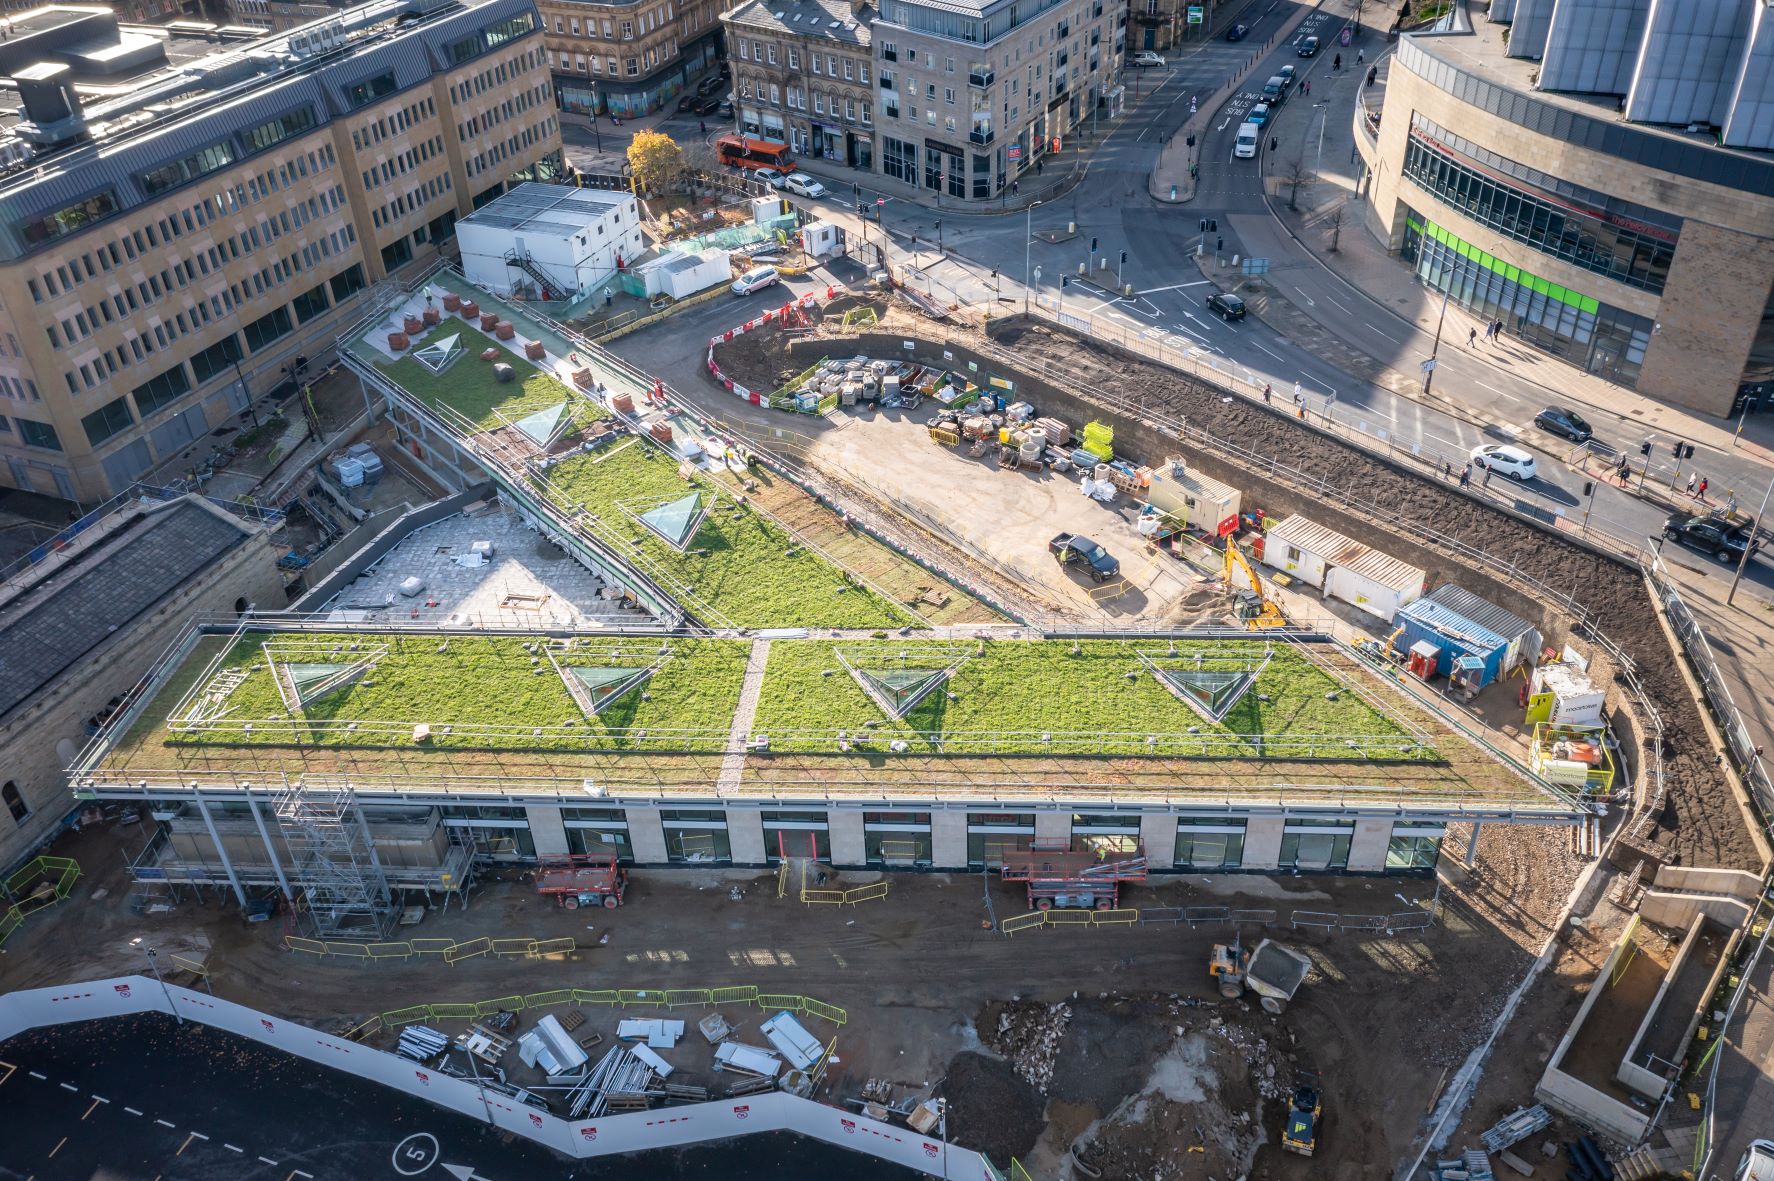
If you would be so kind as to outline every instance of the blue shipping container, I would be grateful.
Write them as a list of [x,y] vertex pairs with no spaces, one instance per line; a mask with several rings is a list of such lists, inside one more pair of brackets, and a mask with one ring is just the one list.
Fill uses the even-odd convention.
[[1406,651],[1417,642],[1424,640],[1442,651],[1436,666],[1444,672],[1453,668],[1456,659],[1469,656],[1480,659],[1485,667],[1480,685],[1487,685],[1501,674],[1511,641],[1426,597],[1407,605],[1396,615],[1395,622],[1405,630],[1395,647],[1396,651]]

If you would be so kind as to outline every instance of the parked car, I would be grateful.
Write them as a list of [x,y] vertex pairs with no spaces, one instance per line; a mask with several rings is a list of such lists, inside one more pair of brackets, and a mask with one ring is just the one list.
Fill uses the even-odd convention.
[[1162,55],[1152,51],[1138,51],[1133,57],[1131,64],[1137,67],[1164,67],[1167,63],[1167,59]]
[[1281,77],[1290,85],[1294,80],[1296,72],[1296,67],[1290,63],[1282,66],[1278,72]]
[[1101,545],[1088,537],[1062,532],[1050,540],[1049,551],[1062,566],[1071,565],[1081,565],[1095,582],[1102,583],[1119,576],[1119,562]]
[[752,268],[731,283],[730,289],[735,295],[746,296],[774,285],[780,282],[780,274],[774,266],[761,265]]
[[725,87],[725,79],[719,73],[703,79],[698,86],[698,94],[704,96],[711,95]]
[[1739,1163],[1733,1177],[1733,1181],[1774,1181],[1774,1140],[1759,1139],[1752,1141]]
[[787,178],[785,174],[766,168],[758,168],[747,171],[747,175],[752,179],[765,183],[774,189],[780,190],[785,187]]
[[1216,292],[1208,296],[1205,301],[1208,309],[1221,315],[1223,319],[1230,321],[1235,319],[1242,320],[1246,314],[1246,304],[1237,294]]
[[718,117],[722,119],[732,119],[734,112],[733,104],[730,99],[721,99],[715,112]]
[[786,178],[784,186],[788,191],[809,198],[821,198],[829,193],[820,182],[806,173],[796,172]]
[[1746,525],[1730,521],[1719,515],[1691,516],[1687,514],[1675,514],[1668,518],[1663,527],[1663,537],[1695,550],[1711,554],[1722,563],[1732,564],[1741,560],[1746,549],[1759,550],[1759,544],[1753,538],[1753,531]]
[[1533,456],[1524,449],[1511,445],[1482,445],[1472,450],[1470,460],[1476,467],[1498,473],[1518,481],[1536,478],[1536,462]]
[[689,113],[693,112],[697,101],[696,95],[686,94],[680,98],[675,109],[679,113]]
[[1266,80],[1262,92],[1266,101],[1271,105],[1277,105],[1283,101],[1290,82],[1288,78],[1283,75],[1278,74],[1270,77]]
[[1256,125],[1260,127],[1266,124],[1270,116],[1271,108],[1268,103],[1258,103],[1252,108],[1245,121]]
[[1315,56],[1319,50],[1321,40],[1316,36],[1307,36],[1299,43],[1297,51],[1299,57],[1308,58]]
[[694,112],[700,116],[704,116],[715,113],[725,100],[713,95],[698,98],[694,105]]
[[1248,26],[1243,24],[1235,24],[1227,31],[1225,39],[1229,42],[1235,42],[1243,40],[1249,31]]
[[1581,416],[1569,408],[1557,406],[1549,406],[1535,415],[1534,422],[1537,427],[1550,433],[1564,437],[1578,443],[1588,442],[1593,436],[1593,430]]

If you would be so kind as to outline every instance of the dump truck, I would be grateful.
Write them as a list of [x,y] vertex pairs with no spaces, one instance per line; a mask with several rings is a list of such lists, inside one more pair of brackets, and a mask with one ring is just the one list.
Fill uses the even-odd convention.
[[1297,991],[1311,965],[1308,957],[1265,938],[1253,949],[1247,950],[1236,940],[1230,944],[1216,944],[1212,951],[1209,967],[1210,977],[1217,978],[1221,995],[1229,999],[1239,998],[1247,989],[1257,994],[1264,1010],[1272,1014],[1280,1014]]

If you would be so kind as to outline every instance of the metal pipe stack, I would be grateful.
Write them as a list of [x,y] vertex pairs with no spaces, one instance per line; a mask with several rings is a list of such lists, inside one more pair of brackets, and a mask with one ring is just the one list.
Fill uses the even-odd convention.
[[569,1108],[572,1119],[597,1118],[604,1114],[612,1097],[618,1095],[645,1095],[654,1078],[653,1070],[633,1055],[626,1046],[619,1045],[612,1048],[591,1070],[584,1081],[569,1092]]
[[448,1036],[435,1029],[422,1025],[409,1025],[402,1027],[396,1052],[402,1056],[416,1061],[425,1062],[436,1058],[445,1052],[449,1044]]

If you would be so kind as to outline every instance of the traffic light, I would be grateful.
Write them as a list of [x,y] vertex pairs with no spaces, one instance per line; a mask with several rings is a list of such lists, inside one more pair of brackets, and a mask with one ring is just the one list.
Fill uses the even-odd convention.
[[1673,457],[1679,460],[1683,457],[1683,445],[1680,441],[1672,442],[1672,453]]
[[1690,443],[1684,445],[1683,459],[1691,459],[1694,455],[1694,445]]
[[867,218],[868,206],[864,203],[858,202],[856,207],[859,217]]
[[856,182],[853,182],[853,196],[860,200],[860,184]]
[[1593,481],[1586,481],[1583,490],[1583,495],[1587,497],[1593,494],[1595,486]]
[[1186,139],[1186,146],[1192,148],[1196,145],[1196,136],[1194,133],[1190,133]]
[[1650,456],[1652,444],[1651,440],[1647,439],[1640,443],[1639,449],[1642,456]]
[[1120,252],[1120,264],[1124,266],[1128,258],[1128,253],[1125,249]]
[[1217,218],[1209,219],[1208,228],[1209,232],[1217,233]]
[[1202,218],[1200,221],[1200,232],[1205,233],[1208,231],[1208,219]]
[[1071,276],[1062,276],[1062,290],[1068,286],[1069,286]]
[[1091,240],[1090,251],[1093,255],[1098,252],[1099,244],[1099,237],[1093,236]]

